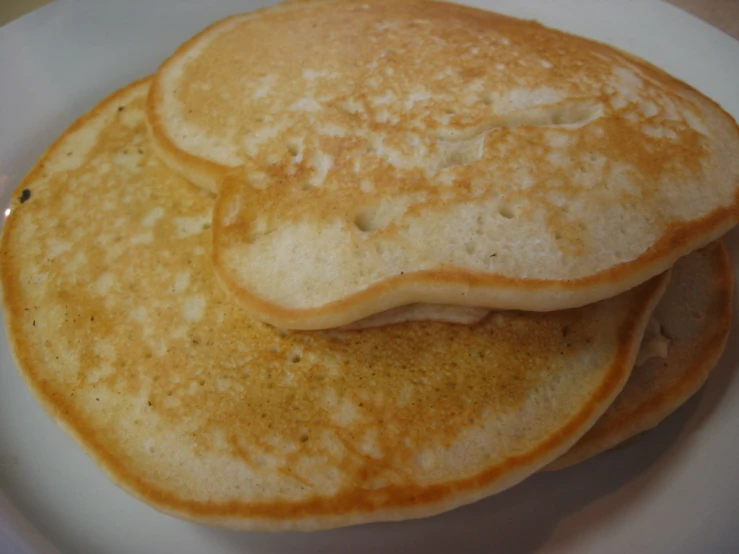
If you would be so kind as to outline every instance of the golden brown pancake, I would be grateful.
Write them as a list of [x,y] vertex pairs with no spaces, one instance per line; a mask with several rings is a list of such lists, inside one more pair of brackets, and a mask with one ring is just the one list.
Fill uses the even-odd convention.
[[47,152],[17,189],[0,243],[0,263],[8,337],[21,373],[41,404],[119,486],[158,509],[189,520],[239,529],[317,529],[375,521],[414,518],[442,512],[511,486],[566,452],[606,409],[627,381],[648,318],[666,285],[666,274],[618,297],[583,308],[544,314],[500,313],[475,326],[415,322],[353,332],[284,332],[250,318],[217,284],[211,264],[211,199],[157,160],[148,136],[144,110],[148,81],[142,81],[113,94],[69,129]]
[[739,222],[739,129],[732,118],[708,98],[650,64],[605,45],[524,21],[454,4],[421,0],[352,0],[294,4],[231,17],[213,25],[180,47],[158,70],[147,105],[155,144],[164,161],[204,188],[220,191],[214,214],[215,266],[222,285],[253,317],[285,328],[308,329],[337,327],[401,305],[427,303],[541,311],[576,307],[618,294],[667,269],[680,257],[714,240]]
[[720,358],[726,344],[732,321],[733,274],[727,252],[719,241],[678,261],[673,268],[670,282],[653,315],[661,326],[663,335],[670,341],[666,357],[654,357],[635,367],[624,389],[605,413],[571,450],[550,465],[548,469],[558,469],[572,465],[609,449],[657,425],[698,391]]

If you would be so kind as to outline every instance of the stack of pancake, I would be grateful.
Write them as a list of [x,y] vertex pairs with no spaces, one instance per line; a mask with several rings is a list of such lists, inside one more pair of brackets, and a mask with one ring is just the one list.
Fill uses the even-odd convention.
[[329,0],[290,3],[218,21],[181,46],[155,73],[107,97],[56,141],[18,187],[5,225],[0,253],[7,333],[22,375],[40,402],[117,484],[156,508],[186,519],[239,529],[306,530],[434,515],[510,487],[538,470],[567,466],[611,448],[661,421],[700,388],[722,353],[732,319],[733,276],[720,237],[739,222],[739,130],[731,116],[697,91],[632,55],[530,22],[447,3],[424,0]]

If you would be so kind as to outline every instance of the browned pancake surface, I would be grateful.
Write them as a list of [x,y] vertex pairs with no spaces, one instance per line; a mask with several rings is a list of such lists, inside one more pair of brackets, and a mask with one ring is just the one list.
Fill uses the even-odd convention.
[[739,213],[739,130],[732,118],[707,98],[653,66],[607,46],[524,21],[453,4],[412,0],[374,0],[298,3],[225,19],[186,43],[158,70],[147,105],[154,141],[164,160],[192,181],[220,192],[214,214],[216,272],[227,291],[256,318],[286,328],[314,329],[336,327],[390,308],[418,302],[546,311],[582,305],[616,295],[667,269],[681,256],[717,238],[737,222]]
[[159,509],[192,520],[242,529],[314,529],[372,521],[425,516],[458,506],[514,484],[567,450],[603,412],[627,380],[648,316],[663,290],[666,278],[655,279],[620,297],[585,308],[547,314],[499,313],[472,327],[417,322],[355,332],[286,332],[251,319],[217,285],[211,263],[211,197],[188,184],[153,155],[143,110],[148,80],[110,96],[55,143],[19,187],[1,239],[0,260],[8,336],[23,376],[41,403],[119,485]]

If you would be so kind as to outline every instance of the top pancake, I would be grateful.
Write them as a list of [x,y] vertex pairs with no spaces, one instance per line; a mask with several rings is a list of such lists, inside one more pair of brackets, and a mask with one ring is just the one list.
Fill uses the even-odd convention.
[[148,117],[159,152],[165,161],[195,183],[220,193],[214,213],[215,266],[222,284],[254,317],[287,328],[323,328],[341,325],[396,306],[419,302],[544,311],[582,305],[619,293],[668,268],[678,258],[721,235],[739,219],[739,132],[734,120],[709,99],[651,65],[607,46],[524,21],[461,6],[439,2],[371,0],[299,3],[223,19],[189,41],[159,68],[148,101]]
[[542,314],[512,312],[496,314],[475,326],[415,322],[359,331],[285,332],[252,319],[217,286],[210,259],[212,199],[157,160],[148,137],[144,112],[146,80],[111,96],[79,121],[54,144],[17,189],[2,235],[0,263],[8,337],[23,377],[39,400],[118,484],[159,509],[193,520],[237,528],[314,529],[372,521],[418,517],[443,511],[513,485],[568,450],[609,406],[628,378],[650,313],[664,290],[666,274],[620,296],[578,309]]

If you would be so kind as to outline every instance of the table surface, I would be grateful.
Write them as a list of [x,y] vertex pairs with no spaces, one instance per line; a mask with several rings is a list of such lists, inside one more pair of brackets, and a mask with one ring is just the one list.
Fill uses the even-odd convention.
[[[663,0],[695,15],[739,40],[739,0]],[[49,3],[52,0],[15,0],[0,2],[0,26],[26,13]]]

